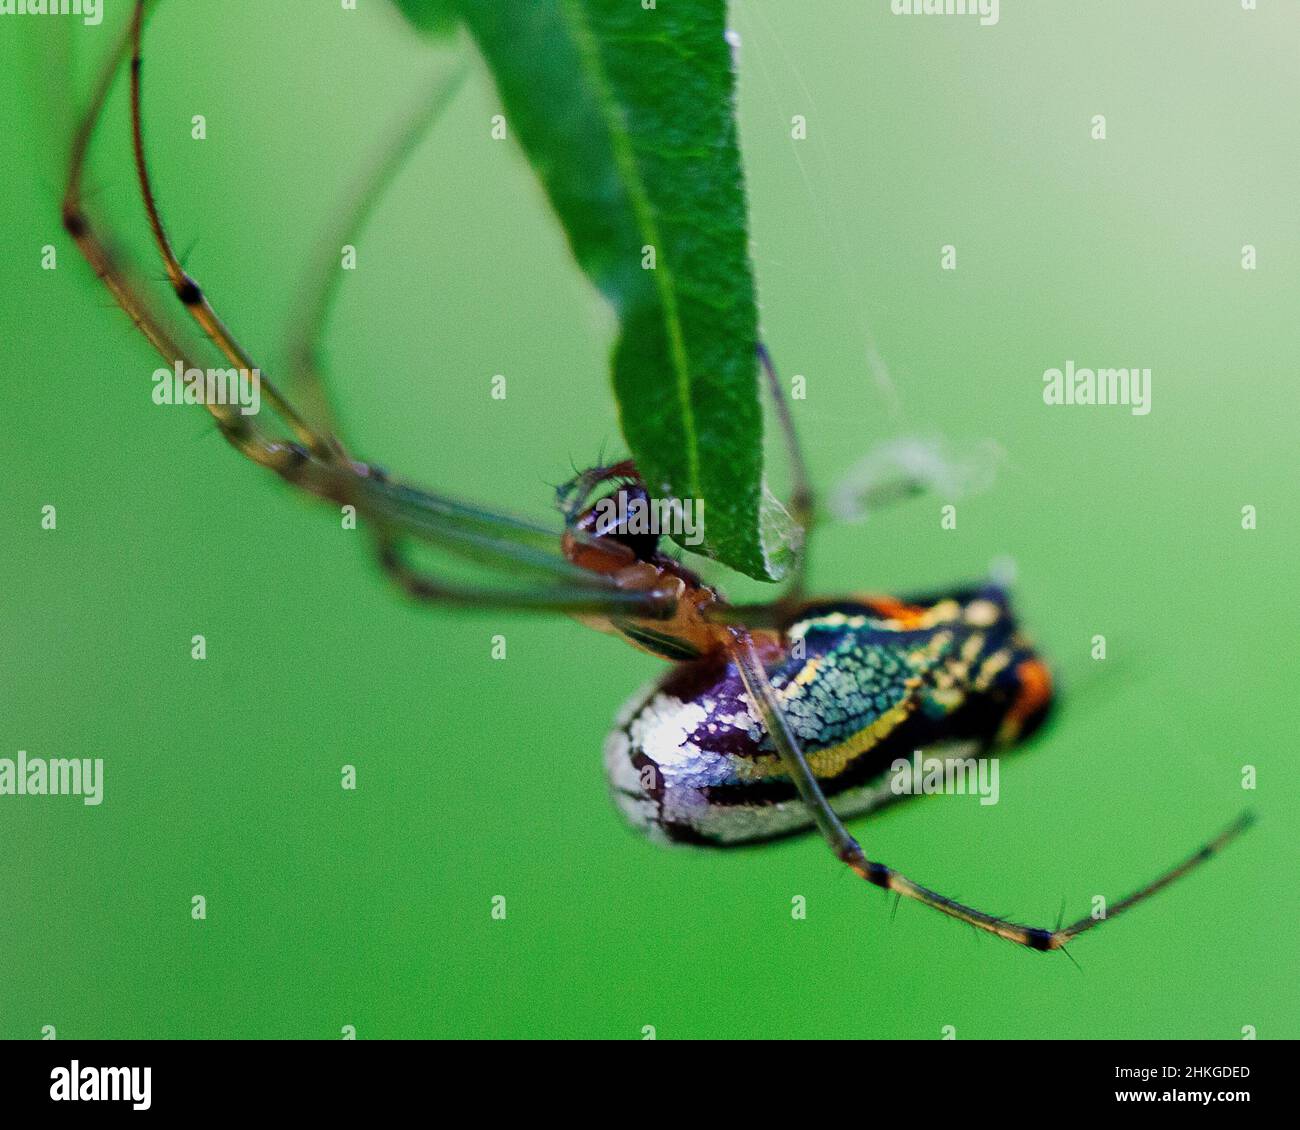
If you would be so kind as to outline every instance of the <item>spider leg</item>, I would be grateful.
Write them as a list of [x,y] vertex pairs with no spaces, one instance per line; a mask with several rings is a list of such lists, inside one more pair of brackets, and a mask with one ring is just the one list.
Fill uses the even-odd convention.
[[817,517],[817,502],[788,400],[768,349],[760,342],[757,348],[758,358],[770,393],[787,452],[791,478],[791,491],[786,503],[788,512],[803,533],[803,541],[784,589],[775,599],[761,602],[721,605],[710,613],[710,618],[721,624],[747,624],[754,627],[777,628],[789,623],[806,598],[806,581],[812,533]]
[[298,307],[300,314],[289,331],[290,380],[292,389],[307,403],[305,414],[338,434],[330,401],[327,376],[320,350],[343,276],[338,267],[338,247],[355,242],[412,153],[459,93],[469,69],[463,60],[449,77],[440,74],[430,90],[423,94],[415,110],[381,149],[370,167],[357,180],[334,220],[330,222],[299,291],[305,297]]
[[[96,274],[131,321],[169,364],[177,362],[191,368],[190,354],[173,325],[151,307],[129,265],[111,250],[109,241],[95,230],[87,213],[83,188],[85,165],[91,141],[119,67],[128,52],[130,40],[127,36],[116,46],[96,84],[89,106],[73,135],[66,185],[61,204],[62,225]],[[302,462],[299,446],[272,440],[248,417],[233,406],[211,403],[206,405],[226,439],[249,459],[287,478],[293,478]]]
[[611,591],[587,584],[558,585],[534,590],[516,589],[487,589],[476,586],[464,586],[443,580],[409,566],[397,541],[380,542],[381,565],[392,581],[407,595],[416,601],[461,606],[487,606],[511,610],[598,614],[618,611],[621,615],[649,619],[670,619],[674,613],[677,603],[675,594],[669,592]]
[[765,375],[785,444],[791,472],[792,486],[787,506],[792,516],[808,531],[815,520],[816,499],[802,446],[794,423],[790,405],[768,349],[761,342],[758,346],[759,360]]
[[[410,566],[396,536],[404,530],[485,564],[532,567],[567,580],[573,586],[563,610],[598,612],[612,605],[631,611],[670,615],[675,604],[662,594],[636,595],[611,591],[604,581],[594,584],[591,572],[556,561],[554,529],[401,484],[382,482],[367,509],[374,523],[377,557],[394,582],[415,599],[463,604],[472,602],[472,592],[420,573]],[[336,248],[361,232],[407,159],[459,92],[468,69],[463,61],[449,77],[440,76],[359,181],[322,241],[317,259],[300,290],[307,297],[300,307],[303,312],[290,333],[291,381],[310,406],[306,417],[318,421],[337,437],[327,378],[318,343],[323,340],[342,277],[336,266]],[[555,593],[504,594],[496,599],[524,609],[556,607]],[[579,531],[570,530],[570,537],[587,540]]]
[[[188,274],[176,255],[160,215],[145,155],[141,104],[143,80],[142,34],[147,0],[136,0],[130,27],[131,56],[130,71],[130,111],[133,152],[139,185],[149,224],[169,281],[177,297],[188,314],[231,363],[246,371],[261,370],[219,317],[196,280]],[[262,373],[260,382],[262,394],[290,427],[300,442],[319,459],[327,463],[342,454],[330,436],[312,429]]]
[[1040,951],[1063,949],[1071,939],[1147,899],[1219,852],[1253,823],[1253,814],[1248,811],[1185,860],[1111,906],[1104,918],[1085,917],[1066,926],[1050,929],[1017,924],[950,899],[916,883],[886,865],[869,859],[856,839],[847,830],[826,799],[784,715],[752,640],[744,629],[732,628],[729,650],[754,705],[759,712],[785,767],[826,841],[838,859],[865,881],[904,897],[911,898],[956,919],[1020,945]]
[[[818,505],[788,399],[769,350],[760,342],[758,356],[774,405],[776,416],[786,445],[792,483],[787,509],[804,532],[804,541],[790,579],[781,595],[773,601],[729,606],[719,610],[717,617],[721,622],[766,627],[780,627],[790,622],[806,598],[806,582],[812,533],[818,519]],[[896,467],[890,467],[886,472],[861,485],[858,500],[860,505],[872,510],[911,498],[927,489],[930,480]]]
[[[334,436],[311,429],[287,402],[264,383],[264,391],[297,436],[293,441],[276,437],[234,405],[204,402],[224,437],[242,454],[304,491],[338,504],[351,504],[381,526],[515,573],[522,569],[546,576],[547,585],[517,593],[498,589],[444,584],[420,576],[407,566],[390,570],[402,588],[421,598],[450,600],[457,603],[581,612],[610,610],[653,617],[670,615],[677,597],[668,593],[623,591],[609,578],[577,569],[556,550],[557,532],[389,480],[367,465],[348,460]],[[82,188],[89,149],[115,77],[125,57],[132,60],[132,133],[137,169],[151,225],[173,289],[195,321],[226,356],[244,368],[256,368],[177,262],[158,210],[144,157],[140,117],[140,41],[145,3],[138,1],[129,32],[111,54],[73,139],[62,207],[63,226],[114,299],[166,362],[192,369],[193,345],[152,303],[127,260],[112,250],[113,241],[93,225]],[[386,565],[402,560],[396,549],[383,555]]]
[[[567,573],[574,589],[572,597],[582,603],[599,599],[603,589],[590,593],[591,573],[574,568],[566,570],[554,560],[554,530],[400,484],[381,484],[367,511],[374,521],[377,558],[394,583],[416,600],[473,603],[474,591],[432,578],[409,565],[398,535],[402,529],[485,564],[497,564],[504,556],[514,564]],[[409,157],[462,87],[467,68],[462,63],[448,80],[440,76],[417,110],[382,149],[377,161],[364,173],[320,243],[320,249],[300,291],[306,297],[299,307],[302,313],[290,331],[290,377],[296,391],[310,405],[305,415],[338,435],[319,343],[325,336],[342,277],[335,260],[336,248],[358,236]],[[503,594],[517,607],[541,608],[554,606],[556,595],[543,593]],[[500,536],[504,528],[514,545],[502,544]]]
[[777,419],[786,446],[791,478],[791,489],[787,504],[790,515],[803,531],[803,543],[791,578],[779,602],[784,606],[795,606],[803,600],[806,586],[807,565],[813,529],[816,519],[816,499],[803,450],[794,422],[790,404],[768,349],[761,342],[758,346],[758,357],[771,394]]

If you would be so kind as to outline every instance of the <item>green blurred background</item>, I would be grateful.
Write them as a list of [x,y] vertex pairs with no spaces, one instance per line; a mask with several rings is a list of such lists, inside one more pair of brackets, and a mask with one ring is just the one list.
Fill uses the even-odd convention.
[[[980,576],[994,557],[1015,558],[1022,615],[1075,691],[1046,737],[1004,765],[998,806],[951,796],[904,804],[859,829],[871,853],[949,894],[1037,923],[1148,879],[1252,803],[1263,821],[1223,858],[1073,948],[1082,969],[965,930],[854,882],[812,837],[730,854],[658,848],[625,829],[606,797],[600,745],[616,707],[661,664],[565,619],[413,609],[374,568],[365,539],[228,451],[198,409],[158,409],[148,399],[156,359],[94,281],[57,223],[60,170],[70,119],[128,6],[109,0],[104,27],[33,17],[0,17],[3,485],[0,489],[0,755],[104,757],[106,802],[0,797],[0,1037],[230,1037],[445,1036],[747,1037],[1000,1038],[1298,1036],[1295,704],[1300,131],[1295,113],[1300,4],[1213,0],[1002,3],[1001,21],[890,16],[888,0],[739,1],[731,11],[742,40],[740,106],[764,333],[785,373],[808,377],[796,415],[824,489],[876,443],[908,435],[1000,443],[1008,455],[993,489],[958,504],[958,530],[940,530],[937,498],[818,534],[813,582],[821,590],[925,588]],[[352,445],[407,478],[545,517],[552,484],[620,444],[605,363],[611,330],[518,151],[489,138],[493,89],[476,63],[467,85],[376,209],[324,343]],[[196,277],[269,374],[281,371],[297,286],[340,197],[430,81],[468,49],[419,39],[384,2],[162,4],[147,35],[146,131],[164,211]],[[1152,367],[1154,411],[1044,407],[1040,375],[1065,363]],[[120,83],[91,161],[95,211],[146,252]],[[957,246],[958,271],[939,270],[941,245]],[[40,530],[42,505],[58,506],[58,531]],[[340,789],[341,765],[358,767],[358,791]],[[1094,633],[1108,639],[1106,663],[1088,658]],[[1240,269],[1244,243],[1258,246],[1258,271]],[[192,634],[208,637],[207,661],[190,659]],[[189,138],[195,113],[207,115],[208,141]],[[39,269],[44,244],[58,247],[58,270]],[[1259,789],[1242,792],[1242,765],[1257,766]],[[509,378],[506,401],[488,395],[495,373]],[[192,895],[208,898],[207,921],[191,920]],[[791,140],[792,115],[807,116],[808,139]],[[1259,529],[1240,529],[1245,504],[1258,507]]]

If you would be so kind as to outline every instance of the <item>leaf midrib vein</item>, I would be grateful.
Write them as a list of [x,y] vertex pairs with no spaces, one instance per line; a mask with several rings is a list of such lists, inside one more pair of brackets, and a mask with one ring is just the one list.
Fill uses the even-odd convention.
[[[619,111],[599,53],[598,43],[578,0],[561,0],[560,7],[570,25],[579,53],[588,68],[598,93],[597,103],[608,128],[615,159],[624,175],[627,191],[644,238],[655,250],[659,260],[652,274],[663,307],[683,428],[686,434],[686,453],[690,495],[701,495],[698,441],[693,403],[691,396],[689,359],[678,311],[671,269],[667,264],[666,251],[642,180],[626,125]],[[676,494],[681,495],[680,484],[672,484]]]

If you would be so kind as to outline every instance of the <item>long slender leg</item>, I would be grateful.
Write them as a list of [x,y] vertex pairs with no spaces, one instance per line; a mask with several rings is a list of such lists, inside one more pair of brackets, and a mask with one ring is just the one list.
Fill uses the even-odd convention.
[[[510,571],[525,568],[549,578],[550,586],[520,593],[438,584],[427,579],[416,585],[413,569],[394,575],[406,590],[435,600],[435,592],[458,602],[564,611],[615,610],[652,616],[671,614],[671,594],[622,592],[609,579],[578,570],[557,553],[541,553],[542,539],[556,543],[554,531],[385,479],[366,465],[338,458],[337,451],[314,451],[303,443],[276,438],[232,405],[205,403],[226,440],[249,459],[272,470],[293,485],[334,503],[355,502],[359,510],[410,535]],[[63,226],[114,299],[167,363],[192,368],[192,348],[168,319],[154,308],[126,260],[110,250],[110,242],[94,228],[81,191],[86,160],[113,81],[124,56],[134,56],[140,25],[137,21],[110,57],[73,139],[62,210]],[[148,185],[137,121],[132,129],[137,141],[138,171]],[[155,206],[151,214],[163,247],[171,247]],[[138,114],[138,85],[135,91],[135,107]]]
[[[768,349],[760,343],[758,353],[785,442],[791,469],[792,487],[787,506],[792,516],[805,530],[804,544],[794,571],[781,595],[775,601],[735,605],[720,609],[716,616],[721,622],[779,628],[790,621],[804,601],[812,531],[820,514],[786,393]],[[940,454],[923,444],[886,446],[877,465],[867,468],[860,480],[852,483],[853,510],[857,516],[918,496],[942,479],[945,471],[955,474],[964,469],[945,461]],[[842,498],[831,507],[844,518],[847,504]]]
[[[383,148],[377,162],[358,180],[356,188],[320,243],[321,249],[302,289],[301,313],[290,332],[290,371],[295,390],[308,402],[306,417],[329,431],[342,450],[318,343],[323,339],[342,276],[335,259],[337,246],[356,239],[410,154],[460,90],[467,70],[463,62],[448,80],[441,76],[418,110]],[[416,600],[470,603],[464,590],[412,569],[407,563],[399,542],[400,521],[393,524],[378,520],[377,507],[371,510],[377,560],[393,582]],[[539,550],[554,550],[555,532],[511,519],[504,520],[514,527],[510,535],[521,542],[531,537]],[[454,509],[458,518],[478,519],[481,513],[451,500],[439,500],[444,511]],[[546,607],[549,598],[544,594],[518,594],[515,607]],[[573,581],[578,595],[590,600],[582,590],[591,578],[587,573]],[[495,515],[488,529],[501,530],[502,516]]]
[[1104,919],[1086,917],[1066,926],[1049,929],[1016,924],[952,900],[918,884],[885,865],[869,859],[855,838],[848,832],[827,801],[788,724],[751,638],[743,629],[733,628],[730,651],[751,699],[759,711],[781,759],[831,849],[842,862],[869,883],[920,902],[954,918],[1018,944],[1040,951],[1063,949],[1070,940],[1148,898],[1213,856],[1253,823],[1253,814],[1244,812],[1224,831],[1176,866],[1111,906]]
[[381,564],[392,581],[415,601],[466,607],[481,606],[512,610],[599,614],[616,611],[621,615],[649,619],[669,619],[676,610],[676,597],[670,592],[614,592],[580,584],[530,590],[518,589],[487,589],[476,586],[464,586],[442,580],[408,565],[396,540],[385,540],[380,543]]
[[[198,283],[186,271],[175,254],[160,215],[145,156],[142,113],[142,37],[146,0],[136,0],[130,29],[131,47],[130,101],[133,153],[140,188],[150,227],[174,292],[186,311],[221,352],[237,367],[250,371],[260,369],[218,316]],[[319,459],[329,463],[342,454],[329,436],[318,432],[307,424],[262,373],[260,390],[275,410],[290,426],[297,438]]]
[[[520,563],[507,557],[517,542],[531,553],[530,561],[566,580],[596,581],[552,554],[548,564],[540,555],[541,546],[556,541],[552,530],[381,478],[363,464],[330,465],[297,443],[271,438],[254,420],[228,405],[205,403],[226,437],[246,456],[314,494],[338,502],[359,491],[367,509],[418,537],[448,545],[462,544],[482,558],[495,554],[508,559],[505,567],[514,568]],[[94,230],[81,193],[87,149],[123,51],[119,49],[113,56],[96,89],[88,111],[75,136],[62,210],[64,226],[96,273],[134,323],[167,362],[192,367],[192,353],[168,319],[154,309],[126,263],[110,250],[108,242]]]
[[415,149],[461,90],[468,68],[462,60],[450,76],[441,75],[420,101],[417,109],[382,148],[370,167],[359,177],[335,219],[329,223],[300,289],[303,298],[288,336],[292,390],[306,400],[306,418],[320,421],[338,435],[327,389],[327,379],[318,344],[324,339],[343,275],[338,268],[338,247],[357,240],[387,191]]
[[[85,207],[82,187],[89,146],[120,64],[131,40],[124,38],[111,55],[95,87],[89,108],[73,136],[67,181],[61,206],[62,224],[92,268],[126,314],[168,364],[179,362],[188,369],[191,355],[174,328],[150,306],[128,266],[115,255],[93,227]],[[255,423],[230,405],[206,404],[225,438],[249,459],[291,479],[302,465],[301,450],[296,445],[279,442],[265,435]]]
[[767,383],[786,447],[791,477],[791,490],[785,506],[804,534],[794,567],[783,589],[775,599],[760,602],[718,606],[711,614],[711,618],[722,624],[747,624],[754,627],[777,628],[789,623],[806,598],[806,583],[813,531],[817,517],[817,502],[788,400],[770,354],[761,341],[757,348],[758,358]]
[[787,450],[791,470],[792,488],[788,506],[794,518],[807,528],[815,518],[816,500],[803,450],[793,418],[789,403],[768,349],[761,342],[758,347],[758,354],[761,366],[765,374]]
[[803,542],[794,573],[778,603],[784,606],[796,606],[804,597],[813,529],[816,519],[816,500],[806,462],[789,403],[769,352],[761,342],[758,347],[758,356],[769,387],[778,421],[786,445],[791,477],[791,493],[787,504],[790,514],[803,530]]
[[[606,607],[661,616],[671,615],[672,600],[666,593],[630,594],[611,588],[609,582],[573,568],[551,554],[513,544],[499,536],[503,524],[515,538],[523,527],[477,508],[461,506],[409,488],[396,488],[349,460],[340,441],[333,434],[314,431],[263,376],[263,392],[317,460],[326,464],[339,462],[344,470],[335,480],[339,500],[363,506],[374,521],[379,561],[395,582],[411,594],[424,599],[469,603],[473,590],[438,581],[405,566],[396,542],[402,529],[382,520],[412,516],[412,503],[423,501],[422,516],[437,512],[440,522],[418,525],[415,534],[488,564],[508,563],[557,572],[568,579],[569,587],[549,592],[509,593],[484,589],[483,600],[523,608],[598,610],[598,595],[604,593]],[[138,178],[150,226],[169,279],[178,298],[204,332],[230,361],[245,369],[258,368],[212,308],[199,286],[179,263],[162,220],[144,152],[142,116],[142,33],[146,0],[137,0],[131,26],[131,110],[133,149]],[[404,133],[396,149],[380,169],[381,181],[389,178],[418,135],[415,128]],[[491,526],[496,537],[458,529],[448,529],[444,519],[454,511],[457,519]],[[314,367],[300,371],[324,403],[322,378]],[[459,83],[459,76],[445,96],[435,100],[431,113],[435,117]],[[321,317],[327,313],[332,290],[328,285],[318,303]],[[394,489],[401,490],[404,507],[392,507]],[[363,222],[370,205],[362,202],[357,222]],[[426,125],[423,117],[416,123],[417,129]]]

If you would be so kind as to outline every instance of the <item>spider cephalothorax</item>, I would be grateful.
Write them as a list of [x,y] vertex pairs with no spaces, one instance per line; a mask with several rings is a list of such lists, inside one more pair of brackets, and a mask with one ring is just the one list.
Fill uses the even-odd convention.
[[590,469],[559,488],[556,499],[566,521],[561,546],[566,559],[580,567],[611,578],[622,591],[643,593],[658,599],[661,615],[583,615],[582,621],[605,632],[618,633],[638,647],[665,658],[683,660],[723,650],[728,640],[724,629],[708,617],[724,604],[720,593],[661,547],[670,523],[683,510],[677,500],[652,498],[631,460],[612,465]]

